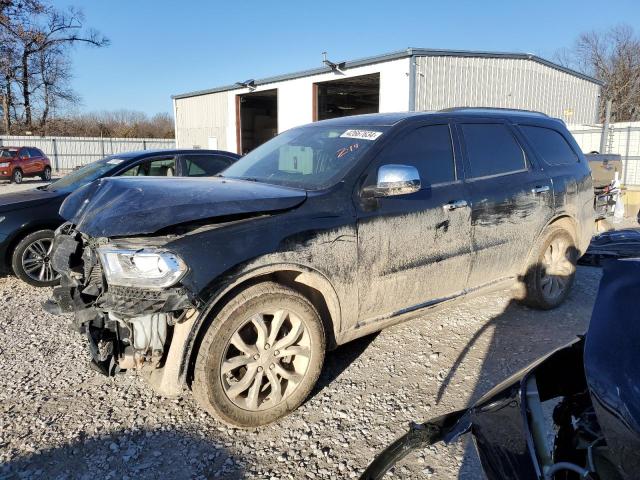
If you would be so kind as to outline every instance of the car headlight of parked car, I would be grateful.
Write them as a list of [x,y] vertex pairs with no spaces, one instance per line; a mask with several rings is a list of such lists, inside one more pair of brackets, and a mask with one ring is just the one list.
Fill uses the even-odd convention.
[[106,278],[109,285],[145,288],[165,288],[176,284],[189,269],[180,257],[170,252],[148,248],[137,250],[120,249],[109,247],[99,247],[98,251]]
[[0,162],[0,168],[6,168],[10,166],[10,162]]

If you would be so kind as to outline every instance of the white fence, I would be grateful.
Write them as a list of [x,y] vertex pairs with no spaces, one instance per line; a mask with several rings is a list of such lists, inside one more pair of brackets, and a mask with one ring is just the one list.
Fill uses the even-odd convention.
[[[605,151],[598,153],[609,153],[621,155],[622,159],[623,170],[621,175],[622,183],[627,186],[640,186],[640,122],[624,122],[610,124],[608,137],[606,144]],[[588,126],[584,125],[580,126],[572,125],[569,129],[585,154],[594,151],[599,151],[602,131],[602,125]]]
[[161,149],[170,149],[175,148],[175,139],[135,138],[112,138],[90,137],[48,137],[26,136],[0,136],[0,146],[28,146],[41,149],[50,159],[54,170],[69,170],[105,157],[109,155],[130,151]]

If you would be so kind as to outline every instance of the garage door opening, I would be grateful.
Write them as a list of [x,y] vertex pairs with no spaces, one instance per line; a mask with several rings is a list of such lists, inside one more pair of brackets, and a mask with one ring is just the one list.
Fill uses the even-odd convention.
[[324,82],[315,83],[314,99],[316,103],[315,120],[322,120],[346,116],[379,112],[380,73],[366,75]]
[[238,139],[238,153],[245,154],[277,135],[277,89],[258,92],[254,92],[237,96],[237,125],[239,126]]

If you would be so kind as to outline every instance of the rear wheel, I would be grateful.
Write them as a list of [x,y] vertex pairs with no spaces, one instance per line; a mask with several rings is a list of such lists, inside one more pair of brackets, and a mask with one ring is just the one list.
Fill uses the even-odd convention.
[[577,259],[577,250],[574,239],[570,233],[561,227],[550,227],[542,237],[534,252],[535,261],[531,262],[524,278],[524,295],[521,301],[525,304],[534,308],[545,309],[555,308],[563,302],[569,293],[574,282]]
[[23,238],[18,244],[14,250],[12,256],[12,268],[17,277],[29,284],[38,287],[43,287],[56,285],[59,281],[59,276],[52,267],[51,260],[51,252],[53,244],[54,231],[50,230],[41,230],[30,234]]
[[21,170],[19,169],[15,169],[12,174],[11,181],[16,184],[21,184],[23,180],[23,174]]
[[203,338],[196,361],[192,387],[195,398],[208,412],[226,423],[245,428],[259,426],[272,422],[296,409],[310,393],[320,373],[325,354],[325,337],[321,319],[313,306],[306,298],[290,288],[274,283],[263,283],[249,288],[228,303],[216,317]]
[[41,175],[42,180],[45,181],[50,181],[51,179],[51,168],[48,166],[47,165],[44,169],[42,174]]

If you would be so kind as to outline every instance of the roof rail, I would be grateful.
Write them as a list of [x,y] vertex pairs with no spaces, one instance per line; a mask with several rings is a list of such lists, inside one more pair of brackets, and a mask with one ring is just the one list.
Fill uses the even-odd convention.
[[439,112],[446,112],[469,111],[478,111],[480,112],[485,111],[489,112],[494,111],[499,113],[504,112],[524,113],[536,115],[544,117],[550,117],[548,115],[542,112],[523,109],[508,108],[494,107],[476,107],[464,106],[462,107],[453,107],[439,110]]

